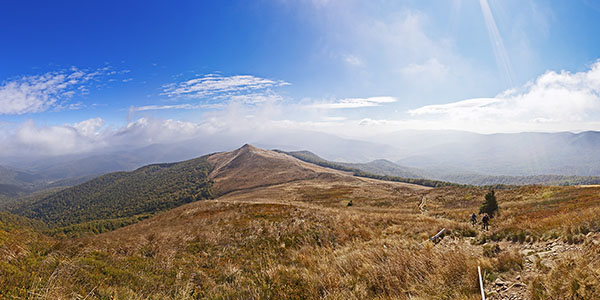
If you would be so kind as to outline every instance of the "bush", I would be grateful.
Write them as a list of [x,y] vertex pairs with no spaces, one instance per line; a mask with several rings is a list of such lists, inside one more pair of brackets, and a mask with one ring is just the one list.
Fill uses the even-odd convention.
[[495,191],[492,189],[485,195],[484,200],[480,208],[479,213],[484,213],[488,214],[492,219],[494,216],[494,214],[498,212],[498,205],[495,194]]

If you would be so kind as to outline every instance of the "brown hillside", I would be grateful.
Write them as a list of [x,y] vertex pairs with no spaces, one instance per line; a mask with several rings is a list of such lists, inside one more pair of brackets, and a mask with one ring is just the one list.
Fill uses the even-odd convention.
[[[597,299],[600,292],[600,196],[600,187],[552,187],[530,186],[496,191],[501,214],[492,219],[489,232],[470,224],[469,215],[477,211],[487,190],[467,187],[428,188],[414,185],[361,178],[302,162],[283,154],[262,150],[247,145],[233,152],[214,154],[208,158],[215,168],[211,175],[221,196],[215,199],[190,203],[121,229],[90,237],[28,245],[11,236],[19,233],[0,234],[0,294],[43,299],[251,299],[481,299],[478,282],[477,267],[481,266],[487,300],[511,299]],[[426,239],[446,227],[446,237],[436,245]]]
[[321,167],[301,161],[286,154],[260,149],[247,144],[235,151],[218,153],[209,156],[208,161],[215,167],[210,175],[214,182],[214,190],[218,196],[234,191],[273,185],[300,180],[313,179],[320,177],[331,177],[335,178],[349,175],[342,172]]
[[[91,238],[85,247],[89,253],[111,253],[111,262],[126,265],[131,257],[140,257],[156,263],[152,272],[175,271],[183,267],[189,268],[181,282],[175,283],[182,287],[188,284],[202,298],[262,299],[267,298],[280,299],[292,294],[299,299],[318,299],[323,292],[335,295],[332,299],[411,299],[407,294],[418,295],[422,299],[479,299],[476,270],[478,263],[486,272],[486,291],[490,299],[548,299],[550,294],[564,296],[566,292],[538,289],[535,282],[562,285],[546,275],[548,271],[563,272],[562,265],[572,258],[578,269],[592,263],[595,269],[599,261],[589,262],[600,249],[594,241],[599,235],[591,233],[599,228],[593,217],[598,214],[599,188],[547,187],[529,187],[498,191],[502,215],[492,221],[492,232],[485,232],[468,224],[468,215],[477,208],[486,190],[458,187],[431,189],[396,183],[358,179],[341,175],[337,180],[316,178],[233,192],[213,200],[190,203],[139,223]],[[442,228],[448,228],[449,236],[437,246],[419,244]],[[595,294],[598,282],[594,281],[577,293],[586,296]],[[545,215],[539,222],[525,222],[537,214]],[[486,254],[497,244],[500,254]],[[586,277],[598,271],[582,269]],[[345,206],[350,199],[354,202],[352,207]],[[534,293],[541,293],[542,297],[534,297]],[[502,290],[503,285],[513,287]]]

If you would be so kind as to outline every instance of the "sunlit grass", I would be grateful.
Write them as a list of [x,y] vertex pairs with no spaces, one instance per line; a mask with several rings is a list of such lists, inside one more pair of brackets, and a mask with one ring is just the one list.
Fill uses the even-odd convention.
[[[553,187],[528,187],[496,191],[501,214],[492,220],[490,231],[485,233],[469,223],[469,214],[478,209],[486,190],[453,187],[415,191],[388,185],[376,186],[348,183],[336,186],[310,186],[294,183],[271,190],[267,189],[214,201],[199,202],[180,207],[134,225],[96,236],[57,240],[31,230],[12,229],[0,232],[0,293],[13,297],[51,299],[91,298],[100,299],[287,299],[478,299],[477,264],[483,268],[488,284],[502,274],[522,271],[524,259],[520,253],[506,250],[486,252],[479,244],[493,245],[494,241],[507,240],[517,244],[558,238],[567,242],[585,242],[577,238],[591,232],[598,232],[599,188]],[[597,291],[599,270],[597,246],[590,245],[585,252],[532,279],[528,287],[534,300],[563,295],[591,295]],[[446,237],[459,243],[434,245],[429,242],[420,244],[443,227],[447,229]],[[426,212],[422,212],[418,206],[424,196]],[[575,268],[575,273],[566,276],[568,268]],[[350,199],[355,203],[351,208],[345,205]]]

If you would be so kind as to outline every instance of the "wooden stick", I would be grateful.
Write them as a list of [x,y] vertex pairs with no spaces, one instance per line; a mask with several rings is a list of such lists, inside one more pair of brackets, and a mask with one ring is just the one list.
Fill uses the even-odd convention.
[[480,287],[482,299],[483,300],[487,299],[485,297],[482,278],[480,266],[478,266],[478,271]]
[[446,228],[444,228],[441,230],[435,235],[430,238],[431,241],[433,241],[441,236],[446,230]]
[[[446,230],[446,228],[444,228],[441,230],[435,235],[429,238],[429,240],[433,242],[436,239],[442,235]],[[418,245],[422,246],[424,245],[424,243],[428,240],[423,241],[423,242]]]

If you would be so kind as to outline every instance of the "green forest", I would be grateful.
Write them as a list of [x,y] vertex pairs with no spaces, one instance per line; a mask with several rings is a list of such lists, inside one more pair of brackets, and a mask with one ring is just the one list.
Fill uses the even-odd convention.
[[53,194],[33,198],[8,209],[12,213],[45,222],[51,227],[65,227],[73,229],[72,225],[77,223],[79,227],[86,227],[95,232],[113,229],[118,226],[130,224],[146,215],[167,210],[191,202],[212,197],[211,184],[208,175],[211,171],[211,167],[204,157],[183,162],[164,164],[156,164],[143,167],[131,172],[119,172],[107,174],[77,186],[65,189]]

